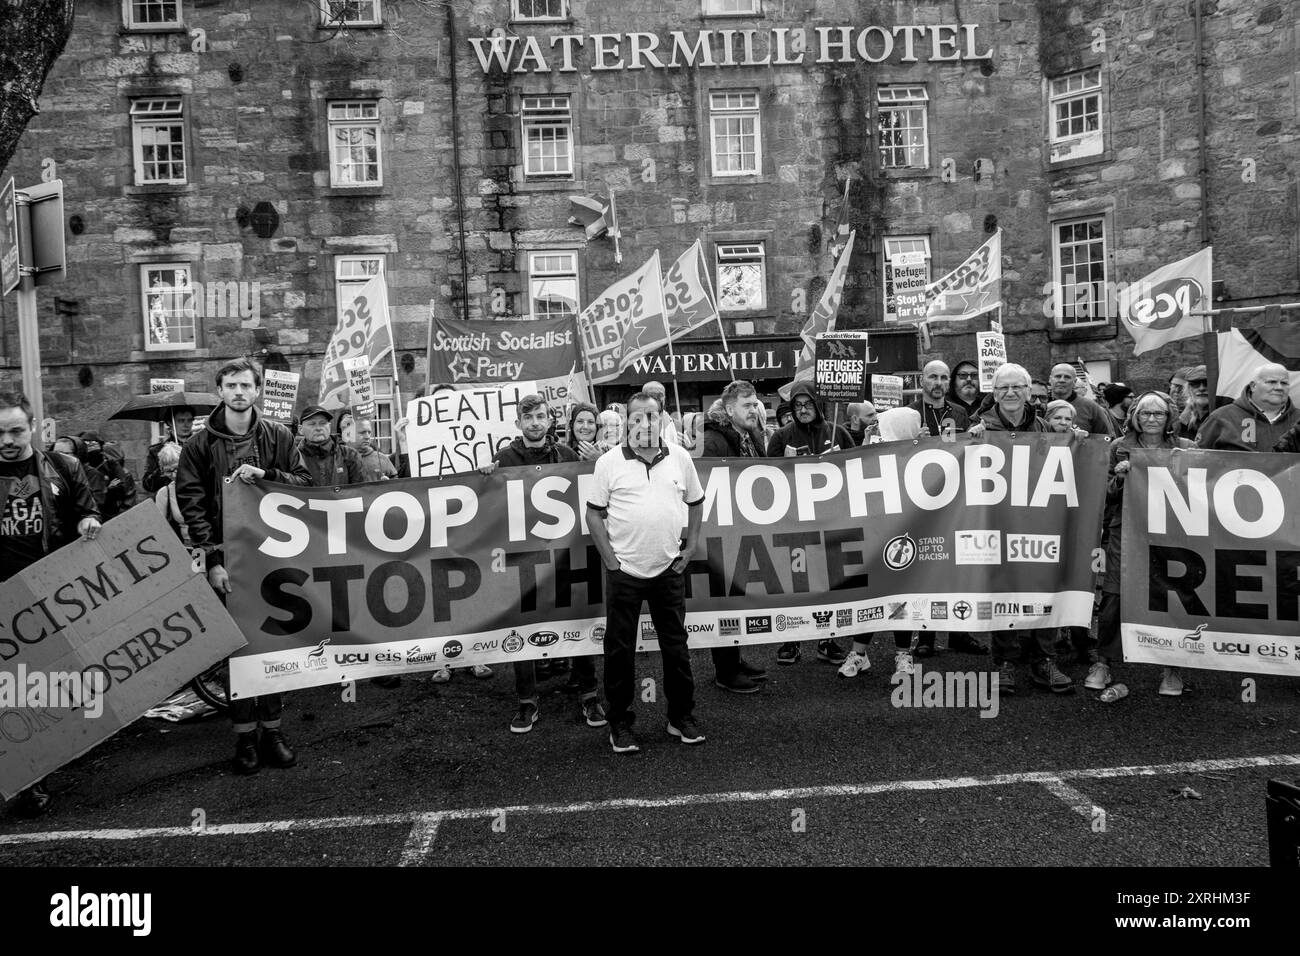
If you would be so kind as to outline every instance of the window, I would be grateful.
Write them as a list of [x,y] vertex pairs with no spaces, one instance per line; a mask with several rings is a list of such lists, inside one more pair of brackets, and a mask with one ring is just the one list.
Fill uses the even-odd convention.
[[1103,142],[1101,116],[1101,83],[1100,68],[1093,68],[1050,80],[1051,163],[1103,153]]
[[761,170],[761,141],[758,93],[754,91],[724,91],[710,93],[710,114],[713,175],[718,176],[734,176],[755,175]]
[[579,282],[577,253],[568,251],[537,251],[528,253],[529,273],[529,309],[534,318],[553,318],[563,316],[576,316],[579,310]]
[[924,86],[880,86],[877,90],[878,127],[882,168],[929,168],[927,113],[928,94]]
[[146,350],[168,350],[193,349],[197,347],[196,330],[197,311],[196,292],[191,281],[191,269],[188,263],[157,263],[142,265],[140,269],[143,314],[144,318]]
[[372,385],[375,402],[375,411],[373,419],[373,439],[375,448],[383,454],[390,455],[396,450],[393,436],[394,415],[393,378],[385,376],[372,375]]
[[[920,321],[925,318],[926,304],[925,287],[931,280],[931,255],[928,236],[885,236],[883,252],[883,267],[884,319],[888,322]],[[920,266],[914,260],[918,254],[924,257]]]
[[703,15],[720,16],[731,15],[760,14],[759,0],[703,0]]
[[135,185],[160,184],[182,184],[186,183],[185,137],[183,113],[183,101],[181,97],[166,97],[134,100],[131,105],[135,175]]
[[571,178],[573,174],[573,137],[570,101],[568,95],[523,96],[521,110],[524,147],[524,178]]
[[1105,221],[1101,216],[1053,223],[1053,250],[1056,294],[1055,298],[1056,318],[1060,326],[1072,326],[1105,321],[1109,313],[1107,293]]
[[719,310],[727,312],[752,311],[761,310],[766,307],[766,294],[765,251],[763,242],[719,243],[716,248],[716,279]]
[[125,22],[129,29],[155,30],[162,29],[179,28],[181,24],[180,0],[124,0]]
[[322,21],[323,25],[377,26],[382,24],[380,5],[379,0],[322,0],[321,7]]
[[331,187],[382,186],[382,169],[379,141],[379,121],[378,104],[373,101],[347,101],[329,103],[329,130],[331,169]]
[[512,19],[519,21],[559,21],[566,20],[568,16],[568,0],[512,0]]

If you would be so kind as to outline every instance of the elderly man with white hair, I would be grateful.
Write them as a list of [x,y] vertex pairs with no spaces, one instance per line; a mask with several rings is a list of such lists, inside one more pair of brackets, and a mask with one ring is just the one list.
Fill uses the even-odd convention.
[[[1016,692],[1016,665],[1021,658],[1021,635],[1030,643],[1032,656],[1030,672],[1033,683],[1057,693],[1068,693],[1073,691],[1073,681],[1059,669],[1054,659],[1055,629],[1041,628],[1028,631],[997,631],[992,634],[992,660],[999,673],[999,692],[1005,696]],[[998,368],[993,377],[994,404],[982,414],[980,419],[988,432],[1042,432],[1047,430],[1045,423],[1037,417],[1028,401],[1032,379],[1027,370],[1015,363],[1007,363]]]
[[1203,422],[1197,435],[1197,443],[1200,448],[1243,451],[1270,451],[1300,420],[1300,413],[1289,395],[1291,374],[1282,364],[1266,363],[1257,368],[1252,382],[1236,401],[1212,412]]
[[1092,434],[1111,435],[1110,414],[1096,402],[1077,391],[1077,373],[1073,366],[1067,363],[1059,363],[1052,368],[1049,378],[1049,399],[1060,399],[1070,402],[1075,408],[1075,425]]

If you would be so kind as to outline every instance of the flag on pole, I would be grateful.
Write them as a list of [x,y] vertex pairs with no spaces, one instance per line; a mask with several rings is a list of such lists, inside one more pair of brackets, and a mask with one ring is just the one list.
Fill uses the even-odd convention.
[[971,318],[1002,305],[1001,292],[1002,259],[1001,248],[1001,228],[956,269],[926,287],[926,294],[929,303],[926,316],[928,320],[941,319],[958,320]]
[[1156,270],[1140,280],[1121,289],[1118,296],[1118,308],[1121,321],[1135,340],[1134,356],[1150,351],[1170,342],[1202,334],[1209,330],[1206,317],[1191,313],[1210,309],[1212,292],[1212,246],[1208,246],[1190,256]]
[[1290,372],[1290,395],[1293,402],[1300,407],[1300,336],[1288,333],[1286,327],[1261,329],[1247,328],[1234,328],[1226,332],[1217,332],[1218,373],[1216,392],[1220,395],[1236,400],[1252,381],[1259,366],[1267,363],[1280,364]]
[[328,409],[340,409],[348,407],[349,378],[344,363],[346,359],[357,356],[367,356],[371,368],[376,367],[393,352],[391,327],[385,281],[382,272],[356,288],[343,306],[338,323],[331,337],[321,372],[319,404]]
[[835,228],[828,246],[828,252],[831,260],[837,260],[849,236],[850,231],[849,222],[849,194],[852,182],[852,178],[845,178],[844,192],[837,216]]
[[586,236],[589,240],[595,239],[607,233],[616,238],[621,236],[618,225],[612,192],[609,201],[598,197],[569,196],[570,207],[569,224],[584,228]]
[[[577,316],[577,329],[582,347],[588,383],[592,385],[605,383],[617,378],[621,370],[621,360],[625,345],[625,332],[636,321],[643,330],[663,329],[665,325],[663,288],[658,250],[634,273],[618,281],[605,290]],[[640,343],[634,339],[631,343],[636,348]]]
[[663,278],[663,320],[655,326],[655,316],[645,315],[633,320],[624,333],[624,346],[620,362],[620,372],[635,360],[718,318],[718,310],[707,288],[707,267],[701,242],[697,239],[673,264]]
[[822,295],[800,334],[804,344],[797,357],[795,374],[792,382],[778,390],[784,399],[788,400],[790,391],[795,383],[813,380],[815,368],[815,345],[817,337],[834,331],[836,319],[842,297],[848,265],[852,252],[857,231],[851,231]]

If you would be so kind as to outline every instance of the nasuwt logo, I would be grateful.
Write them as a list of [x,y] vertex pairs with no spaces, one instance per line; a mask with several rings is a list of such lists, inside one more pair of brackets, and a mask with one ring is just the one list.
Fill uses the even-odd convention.
[[771,616],[748,616],[745,620],[746,633],[750,634],[765,633],[772,633],[772,620]]

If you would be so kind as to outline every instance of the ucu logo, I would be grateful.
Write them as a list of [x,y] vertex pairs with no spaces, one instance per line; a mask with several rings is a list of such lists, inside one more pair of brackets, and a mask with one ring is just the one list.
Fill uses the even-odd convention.
[[1248,655],[1250,651],[1248,646],[1236,643],[1226,643],[1214,642],[1213,647],[1216,652],[1229,654]]

